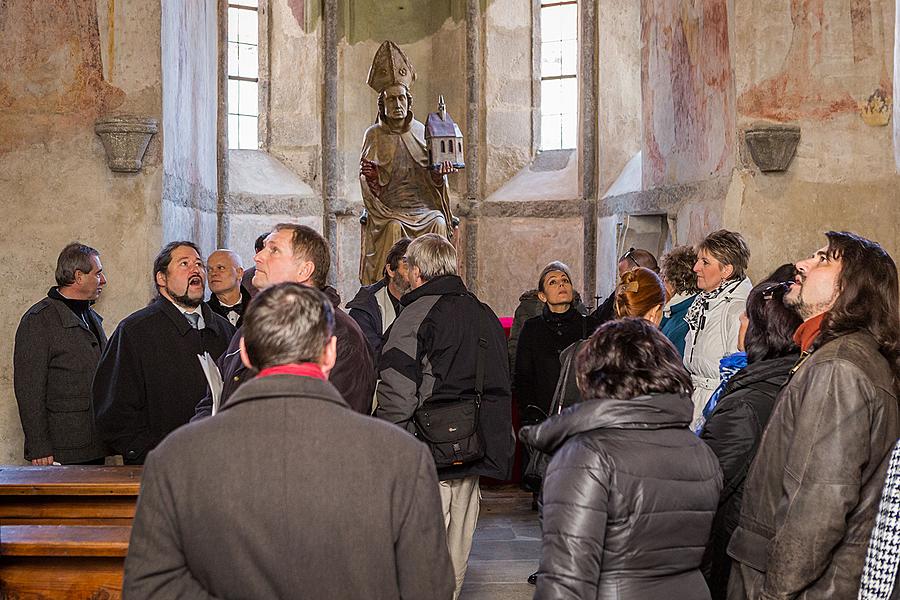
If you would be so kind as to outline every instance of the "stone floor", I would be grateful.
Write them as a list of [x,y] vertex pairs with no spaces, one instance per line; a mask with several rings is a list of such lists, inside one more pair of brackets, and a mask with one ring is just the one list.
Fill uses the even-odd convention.
[[536,512],[531,511],[531,494],[524,492],[513,485],[495,488],[482,487],[482,499],[481,510],[468,565],[468,569],[460,600],[530,600],[534,592],[534,586],[529,585],[525,579],[537,568],[540,551],[540,529]]

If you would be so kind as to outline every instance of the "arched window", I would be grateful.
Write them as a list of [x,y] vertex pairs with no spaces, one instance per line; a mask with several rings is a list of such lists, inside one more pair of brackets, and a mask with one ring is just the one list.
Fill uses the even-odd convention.
[[259,0],[228,0],[228,97],[227,101],[228,123],[228,149],[258,149],[259,85]]
[[445,153],[446,151],[445,142],[443,139],[441,142],[441,153]]
[[578,9],[577,0],[541,0],[540,15],[540,108],[540,150],[547,150],[575,148],[577,141],[578,104],[577,68],[578,58]]

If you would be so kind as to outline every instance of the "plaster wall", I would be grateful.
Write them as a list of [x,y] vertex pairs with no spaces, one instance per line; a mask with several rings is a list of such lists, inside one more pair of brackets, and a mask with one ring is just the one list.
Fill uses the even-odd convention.
[[700,181],[729,172],[734,163],[734,89],[727,6],[722,0],[701,0],[691,3],[674,3],[667,0],[641,0],[642,79],[643,117],[642,170],[645,188]]
[[[583,293],[583,282],[578,275],[583,272],[583,242],[581,218],[544,219],[521,217],[510,218],[484,217],[479,220],[478,247],[479,298],[491,306],[500,317],[514,314],[521,293],[536,286],[541,269],[552,260],[560,260],[569,266],[573,275],[575,289]],[[589,304],[593,299],[585,298],[585,302]]]
[[195,2],[162,2],[161,25],[163,96],[162,132],[164,141],[163,160],[164,171],[162,204],[163,242],[184,239],[196,241],[205,255],[216,247],[217,145],[217,0],[200,0]]
[[533,128],[533,36],[531,0],[495,0],[486,7],[484,18],[485,28],[483,39],[484,81],[484,139],[482,143],[485,165],[483,193],[487,198],[530,162],[535,142]]
[[796,123],[801,129],[801,140],[791,167],[784,173],[760,174],[742,147],[741,162],[725,207],[725,224],[743,231],[753,252],[751,274],[759,279],[783,262],[802,258],[824,244],[823,232],[830,229],[851,230],[878,241],[895,257],[900,256],[900,185],[893,148],[891,117],[894,64],[895,3],[891,0],[839,0],[806,4],[792,13],[784,2],[769,1],[735,4],[735,68],[739,128],[745,128],[760,120]]
[[162,188],[161,148],[158,134],[151,142],[140,174],[115,174],[107,168],[105,151],[93,130],[96,117],[112,112],[161,117],[160,8],[157,2],[118,3],[112,12],[104,0],[10,0],[0,4],[0,107],[0,193],[7,221],[0,246],[6,258],[0,266],[0,276],[8,283],[0,313],[0,343],[5,350],[0,377],[0,465],[21,462],[23,438],[12,387],[12,356],[14,333],[22,314],[54,284],[53,273],[58,252],[67,243],[75,239],[98,249],[109,283],[95,308],[105,317],[104,328],[111,334],[120,319],[147,303],[151,292],[150,266],[161,239],[159,200]]
[[641,31],[640,4],[631,0],[599,0],[598,17],[598,46],[596,56],[598,67],[598,190],[601,197],[608,191],[628,162],[641,150],[642,129],[641,114]]

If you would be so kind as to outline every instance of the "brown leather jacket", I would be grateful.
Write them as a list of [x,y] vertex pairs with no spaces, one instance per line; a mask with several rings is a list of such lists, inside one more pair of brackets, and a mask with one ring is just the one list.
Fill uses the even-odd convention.
[[873,338],[859,331],[828,342],[806,359],[782,390],[747,478],[739,525],[730,542],[728,553],[738,562],[743,575],[743,594],[730,594],[728,599],[744,597],[756,599],[856,599],[870,531],[874,524],[890,452],[900,433],[896,379]]

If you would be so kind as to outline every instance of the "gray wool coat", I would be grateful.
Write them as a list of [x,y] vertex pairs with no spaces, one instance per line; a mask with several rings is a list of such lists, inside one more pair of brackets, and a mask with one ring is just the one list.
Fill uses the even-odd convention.
[[173,432],[147,457],[125,570],[124,590],[125,598],[232,598],[399,599],[445,600],[451,598],[456,584],[449,559],[434,462],[426,446],[398,427],[354,412],[328,381],[290,375],[275,375],[248,381],[239,388],[217,415],[189,424]]
[[31,460],[52,455],[55,460],[64,464],[88,461],[104,457],[107,452],[94,426],[91,393],[91,384],[98,361],[107,342],[100,316],[92,310],[87,313],[100,337],[99,341],[85,323],[60,300],[47,297],[32,306],[23,316],[16,332],[14,354],[14,388],[25,438],[24,459]]

